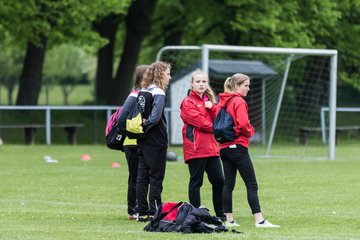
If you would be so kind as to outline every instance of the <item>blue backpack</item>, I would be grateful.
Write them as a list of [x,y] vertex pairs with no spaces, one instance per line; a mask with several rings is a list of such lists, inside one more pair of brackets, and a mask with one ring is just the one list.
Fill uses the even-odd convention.
[[234,96],[232,96],[227,102],[225,106],[226,107],[221,108],[221,109],[217,115],[213,123],[213,130],[216,141],[222,144],[223,143],[229,142],[235,140],[237,137],[233,128],[234,124],[234,121],[230,114],[226,111],[226,108],[229,103]]

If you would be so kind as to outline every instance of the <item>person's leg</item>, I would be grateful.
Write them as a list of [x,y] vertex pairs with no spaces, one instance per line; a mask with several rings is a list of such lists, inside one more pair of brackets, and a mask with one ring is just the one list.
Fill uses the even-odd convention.
[[154,215],[156,211],[162,202],[161,194],[163,189],[163,182],[165,175],[167,149],[167,147],[157,147],[147,146],[143,148],[146,149],[145,157],[147,165],[149,166],[149,182],[150,186],[149,193],[149,214]]
[[197,158],[199,159],[193,159],[188,161],[188,167],[190,175],[189,186],[188,190],[189,200],[190,204],[197,208],[201,206],[201,204],[200,189],[203,183],[203,177],[205,169],[206,163],[206,159],[202,158]]
[[232,199],[233,191],[235,186],[236,180],[237,169],[233,162],[229,160],[228,155],[228,148],[221,150],[221,158],[223,166],[224,174],[225,177],[223,191],[223,201],[224,211],[227,218],[227,221],[230,222],[234,221],[233,213],[233,206]]
[[129,176],[128,179],[128,190],[127,194],[128,212],[129,215],[133,215],[137,212],[135,211],[136,203],[136,187],[138,168],[139,157],[138,156],[138,151],[139,151],[137,146],[132,146],[130,147],[124,147],[124,150],[128,165]]
[[224,182],[224,176],[220,158],[218,157],[209,157],[208,159],[207,157],[207,162],[205,170],[207,174],[209,182],[211,183],[212,187],[212,196],[213,204],[216,215],[217,216],[221,218],[222,220],[226,220],[225,219],[223,204],[222,197]]
[[241,145],[236,145],[236,148],[232,149],[228,149],[232,152],[229,152],[229,156],[232,156],[231,160],[236,166],[245,184],[247,191],[247,196],[248,202],[255,220],[255,226],[262,228],[276,227],[280,227],[279,225],[275,225],[265,220],[261,212],[261,210],[258,195],[258,187],[254,168],[250,157],[247,149]]
[[245,184],[247,191],[247,199],[253,214],[261,212],[258,195],[258,187],[254,169],[251,159],[248,152],[248,149],[240,145],[236,145],[237,149],[236,153],[235,153],[239,160],[235,161],[233,161],[236,165],[239,172]]
[[149,208],[147,198],[148,193],[149,177],[149,168],[145,162],[144,158],[143,147],[139,146],[139,159],[138,172],[136,188],[136,193],[137,205],[136,210],[139,214],[139,216],[144,216],[148,215]]

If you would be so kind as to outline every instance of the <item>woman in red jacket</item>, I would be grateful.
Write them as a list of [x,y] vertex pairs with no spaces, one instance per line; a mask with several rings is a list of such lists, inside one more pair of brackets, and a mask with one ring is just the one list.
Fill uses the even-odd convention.
[[248,118],[248,107],[243,97],[246,97],[250,89],[250,78],[246,75],[238,73],[231,77],[227,78],[224,84],[224,93],[219,93],[219,107],[227,106],[226,108],[227,112],[231,115],[234,121],[234,131],[237,138],[233,141],[224,143],[220,145],[220,153],[224,171],[225,181],[223,191],[223,201],[226,218],[226,226],[239,226],[234,220],[232,212],[232,194],[235,185],[237,170],[239,172],[246,186],[247,192],[247,199],[255,219],[255,227],[280,227],[277,225],[271,224],[269,221],[265,220],[261,212],[258,195],[258,186],[252,162],[248,152],[248,148],[250,144],[249,138],[254,135],[255,131]]
[[222,202],[222,191],[224,180],[221,163],[219,156],[219,147],[214,137],[212,127],[217,111],[217,107],[215,104],[215,96],[208,83],[208,76],[203,72],[197,71],[192,74],[191,90],[181,103],[181,117],[184,123],[182,131],[183,139],[183,150],[185,162],[188,166],[190,177],[188,193],[190,203],[195,207],[200,207],[201,203],[200,193],[200,189],[203,183],[204,172],[206,172],[209,180],[212,185],[212,197],[214,209],[217,216],[225,221]]

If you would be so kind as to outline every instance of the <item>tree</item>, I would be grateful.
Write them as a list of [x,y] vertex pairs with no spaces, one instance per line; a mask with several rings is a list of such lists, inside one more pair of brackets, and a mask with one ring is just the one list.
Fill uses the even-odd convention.
[[48,45],[51,47],[60,43],[70,42],[81,44],[86,44],[99,47],[106,43],[92,28],[91,24],[97,17],[106,15],[111,11],[124,11],[129,1],[103,0],[89,2],[84,0],[69,0],[65,1],[47,0],[37,0],[25,1],[17,0],[9,1],[1,0],[0,16],[2,28],[13,36],[17,36],[19,41],[27,43],[27,47],[22,72],[20,76],[20,83],[17,101],[17,105],[28,105],[37,104],[39,94],[42,80],[42,72],[45,55]]
[[360,38],[357,36],[360,36],[360,1],[352,0],[347,0],[345,1],[339,1],[337,2],[339,10],[341,11],[341,17],[337,27],[333,29],[333,34],[332,32],[331,39],[333,44],[331,47],[338,49],[339,55],[339,76],[341,80],[350,84],[356,88],[360,93]]
[[48,38],[45,35],[41,34],[40,39],[40,45],[36,46],[34,43],[29,41],[27,45],[26,54],[22,70],[20,77],[19,91],[18,96],[16,101],[16,105],[36,105],[37,103],[41,87],[42,74],[43,66]]
[[[8,105],[13,105],[13,92],[18,81],[19,74],[23,57],[22,53],[19,46],[18,46],[13,43],[11,45],[12,39],[5,34],[0,42],[0,47],[2,50],[0,53],[0,84],[6,88],[7,92],[7,101]],[[10,45],[12,46],[7,46]]]
[[113,77],[114,55],[115,49],[116,35],[120,21],[122,20],[122,15],[118,14],[111,14],[101,19],[96,20],[93,24],[94,28],[100,35],[102,37],[108,40],[108,43],[99,49],[97,55],[97,68],[95,80],[95,103],[106,103],[111,87]]
[[145,36],[150,33],[151,25],[151,18],[156,4],[156,0],[135,0],[137,1],[132,1],[126,17],[126,35],[122,53],[121,60],[116,73],[108,100],[108,104],[120,105],[125,99],[128,94],[131,85],[133,72],[134,72],[137,62],[139,53],[141,48],[141,44]]
[[[142,64],[152,62],[161,47],[169,44],[200,45],[205,43],[255,46],[319,48],[334,48],[339,50],[339,78],[355,86],[359,86],[360,64],[358,44],[360,5],[358,0],[331,1],[333,0],[314,1],[292,0],[287,1],[273,0],[266,1],[246,0],[199,0],[195,2],[188,0],[175,0],[171,1],[161,0],[135,0],[99,0],[95,1],[75,0],[58,1],[54,0],[14,0],[10,1],[0,0],[0,42],[7,33],[16,38],[18,46],[27,46],[21,77],[17,104],[36,104],[40,89],[43,64],[47,49],[63,43],[69,43],[80,46],[90,46],[94,49],[98,49],[98,67],[96,77],[96,94],[100,103],[120,104],[127,95],[131,85],[133,72],[138,61]],[[122,47],[118,56],[119,64],[113,78],[114,55]],[[124,40],[114,38],[125,35]],[[122,23],[126,13],[125,24]],[[115,46],[123,42],[123,46]]]

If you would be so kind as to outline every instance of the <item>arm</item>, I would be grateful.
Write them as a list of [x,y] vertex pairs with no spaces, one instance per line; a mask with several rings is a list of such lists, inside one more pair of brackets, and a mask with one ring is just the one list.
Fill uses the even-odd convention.
[[212,126],[212,122],[208,121],[201,113],[199,110],[192,101],[187,98],[183,101],[183,102],[181,106],[181,116],[184,122],[185,122],[191,125],[200,131],[212,133],[213,131]]
[[214,104],[216,103],[213,103],[211,108],[206,110],[209,111],[210,115],[212,120],[215,120],[217,114],[220,110],[220,108],[216,105]]
[[238,133],[242,134],[249,138],[254,135],[255,131],[255,130],[251,124],[249,119],[248,116],[248,108],[245,102],[238,104],[236,104],[235,110],[236,112],[235,117],[236,115],[236,119],[235,121],[237,122],[235,131]]
[[136,95],[137,94],[130,94],[125,101],[123,105],[123,108],[118,118],[118,123],[120,127],[121,130],[124,130],[126,127],[126,121],[127,117],[132,109],[133,109],[135,105],[137,100]]

